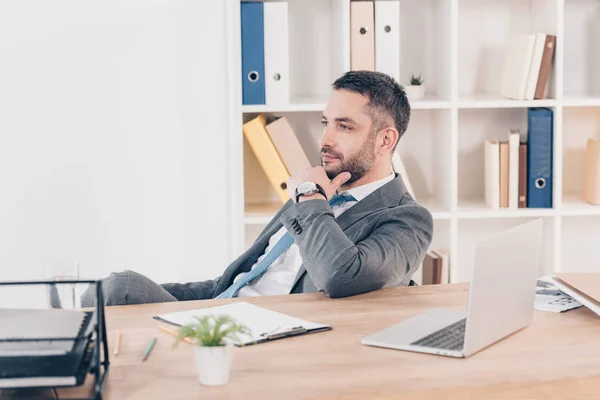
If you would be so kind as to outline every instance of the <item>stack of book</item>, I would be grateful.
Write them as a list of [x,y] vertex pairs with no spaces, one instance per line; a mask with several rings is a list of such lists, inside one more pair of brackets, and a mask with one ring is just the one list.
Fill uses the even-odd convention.
[[507,138],[498,140],[487,140],[484,144],[485,184],[485,201],[488,207],[493,209],[504,208],[552,208],[553,142],[553,111],[547,108],[529,108],[528,113],[527,137],[523,138],[519,129],[510,129]]
[[530,34],[526,33],[511,33],[505,54],[500,96],[518,100],[544,99],[546,95],[556,42],[556,36],[543,33]]

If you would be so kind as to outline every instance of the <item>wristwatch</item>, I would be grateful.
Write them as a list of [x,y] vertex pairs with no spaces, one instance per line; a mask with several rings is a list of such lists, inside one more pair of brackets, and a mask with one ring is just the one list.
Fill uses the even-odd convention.
[[308,196],[312,195],[316,193],[321,193],[327,201],[327,197],[322,187],[318,184],[308,181],[310,182],[304,182],[297,187],[295,192],[296,196],[296,203],[298,203],[300,196]]

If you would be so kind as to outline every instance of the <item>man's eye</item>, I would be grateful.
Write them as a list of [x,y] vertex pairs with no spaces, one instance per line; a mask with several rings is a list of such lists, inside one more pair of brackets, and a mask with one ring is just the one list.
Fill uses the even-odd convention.
[[321,124],[323,127],[327,127],[328,125],[328,121],[324,120],[323,121],[322,119]]
[[349,130],[353,129],[351,127],[347,125],[342,124],[340,125],[341,129],[345,130]]

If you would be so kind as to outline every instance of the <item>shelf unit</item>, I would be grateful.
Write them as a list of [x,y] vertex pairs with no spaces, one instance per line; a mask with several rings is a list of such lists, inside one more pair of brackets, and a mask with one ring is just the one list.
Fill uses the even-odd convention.
[[[454,282],[470,280],[472,253],[475,242],[499,231],[534,218],[544,219],[544,260],[539,275],[560,271],[594,270],[594,260],[600,256],[600,248],[591,238],[600,236],[600,207],[587,204],[581,200],[583,161],[586,137],[600,138],[600,44],[600,2],[595,0],[401,0],[401,84],[405,84],[411,73],[423,73],[428,93],[423,100],[411,102],[412,115],[408,130],[398,146],[418,201],[432,211],[435,224],[432,248],[444,247],[450,251],[450,280]],[[350,0],[289,0],[291,103],[281,105],[241,105],[239,25],[232,24],[229,51],[233,81],[229,107],[233,120],[228,128],[230,165],[232,257],[236,257],[248,247],[281,206],[243,136],[241,124],[260,113],[287,117],[313,165],[318,163],[318,139],[321,133],[320,115],[326,104],[331,83],[350,67]],[[553,172],[553,209],[489,209],[484,203],[483,144],[486,139],[506,140],[509,128],[519,128],[526,133],[528,107],[550,107],[554,113]],[[518,101],[500,97],[500,79],[508,36],[512,31],[543,32],[558,36],[547,98],[533,101]],[[239,0],[229,0],[230,21],[239,21]]]

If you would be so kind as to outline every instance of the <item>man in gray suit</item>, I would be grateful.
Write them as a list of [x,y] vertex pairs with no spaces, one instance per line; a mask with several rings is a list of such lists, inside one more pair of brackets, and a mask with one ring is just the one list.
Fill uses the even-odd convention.
[[[401,176],[392,172],[392,156],[400,138],[405,133],[410,117],[410,107],[403,89],[393,79],[381,73],[365,71],[351,71],[334,81],[330,100],[322,115],[323,133],[320,141],[322,165],[308,169],[288,180],[288,190],[291,198],[269,223],[251,247],[230,265],[219,278],[202,282],[156,284],[147,277],[132,271],[113,273],[102,281],[106,305],[132,304],[312,292],[321,292],[332,298],[351,296],[391,286],[409,285],[432,240],[433,224],[430,212],[415,201],[407,191]],[[83,306],[93,305],[94,295],[89,289],[82,297]]]

